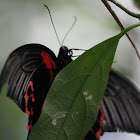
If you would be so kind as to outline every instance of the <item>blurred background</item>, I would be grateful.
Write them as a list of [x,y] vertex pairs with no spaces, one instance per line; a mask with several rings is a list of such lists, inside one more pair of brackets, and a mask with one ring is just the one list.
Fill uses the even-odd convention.
[[[56,56],[60,47],[55,34],[52,25],[47,9],[42,5],[45,4],[50,8],[53,18],[54,23],[56,27],[61,42],[67,31],[68,31],[74,20],[74,15],[78,19],[74,27],[66,39],[64,43],[67,47],[72,48],[88,49],[99,43],[104,40],[115,35],[120,32],[120,29],[106,8],[100,0],[36,0],[0,0],[0,70],[1,70],[8,56],[13,50],[22,45],[30,43],[39,43],[44,45],[48,47],[55,52]],[[5,96],[6,91],[7,87],[4,87],[2,93],[0,96],[0,140],[25,140],[27,135],[27,129],[26,131],[27,121],[27,116],[17,107],[15,103]],[[140,89],[140,62],[131,44],[125,36],[120,40],[114,61],[117,61],[111,66],[123,74],[128,78]],[[134,139],[136,140],[140,140],[140,136],[133,134],[123,133],[119,132],[117,133],[106,133],[102,136],[101,140],[130,140]],[[111,5],[121,20],[125,27],[138,22],[138,20],[129,16],[125,13],[115,6],[111,4]],[[137,47],[140,53],[140,28],[137,28],[129,32]],[[117,0],[127,7],[135,12],[140,13],[140,12],[134,5],[132,0]],[[81,53],[77,51],[73,55],[78,55]]]

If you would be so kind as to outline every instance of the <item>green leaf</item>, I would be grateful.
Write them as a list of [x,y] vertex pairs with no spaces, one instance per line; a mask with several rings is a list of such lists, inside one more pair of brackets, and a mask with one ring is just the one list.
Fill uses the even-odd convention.
[[140,26],[140,23],[129,27],[119,34],[99,44],[87,51],[82,55],[63,69],[56,77],[50,89],[44,104],[42,114],[30,133],[29,140],[81,140],[87,133],[94,123],[96,119],[101,100],[105,90],[107,83],[110,70],[114,57],[118,42],[121,37],[128,31],[135,27]]

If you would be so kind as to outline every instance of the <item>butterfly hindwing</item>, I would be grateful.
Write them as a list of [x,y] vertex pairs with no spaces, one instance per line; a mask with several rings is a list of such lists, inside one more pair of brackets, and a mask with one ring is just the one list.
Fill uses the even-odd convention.
[[50,73],[51,70],[47,69],[45,64],[43,64],[37,68],[33,73],[31,76],[30,81],[29,79],[28,85],[26,89],[25,95],[25,99],[26,103],[25,102],[26,109],[26,113],[28,116],[28,124],[27,128],[29,132],[38,119],[41,113],[43,106],[44,101],[46,97],[46,96],[51,84],[51,77],[52,75]]
[[111,70],[108,83],[103,99],[101,103],[105,117],[105,122],[103,126],[103,131],[108,132],[119,131],[133,132],[139,134],[140,134],[140,118],[139,120],[140,112],[140,93],[137,89],[132,82],[131,82],[126,78],[113,70]]
[[[1,73],[0,80],[0,90],[1,90],[4,84],[7,83],[8,83],[8,87],[9,86],[7,95],[12,99],[13,99],[16,104],[25,112],[25,100],[24,98],[26,90],[28,83],[32,77],[30,76],[34,74],[32,74],[39,66],[44,65],[45,68],[48,69],[56,69],[56,62],[55,64],[56,58],[54,54],[51,50],[44,46],[39,44],[28,44],[20,47],[11,53],[8,58]],[[48,73],[51,74],[53,77],[53,72]],[[50,78],[50,76],[47,77]]]

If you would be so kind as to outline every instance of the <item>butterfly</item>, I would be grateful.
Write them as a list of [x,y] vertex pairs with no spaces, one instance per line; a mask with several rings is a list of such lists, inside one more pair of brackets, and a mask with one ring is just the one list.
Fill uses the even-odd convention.
[[[37,121],[41,113],[43,106],[43,104],[53,80],[60,70],[62,69],[72,61],[72,55],[71,50],[64,46],[61,47],[59,51],[58,57],[56,57],[54,53],[48,48],[40,44],[28,44],[20,47],[13,51],[9,56],[7,60],[1,73],[0,80],[0,90],[6,82],[9,86],[7,96],[11,98],[20,108],[24,112],[28,115],[28,123],[27,128],[30,133],[32,128]],[[99,139],[103,132],[109,132],[118,131],[118,129],[122,131],[132,132],[140,134],[140,123],[139,119],[140,111],[140,94],[133,84],[127,79],[113,70],[111,70],[108,83],[101,105],[98,115],[97,120],[84,139],[86,140],[95,139]]]
[[[72,61],[72,53],[73,55],[72,49],[69,49],[65,46],[61,46],[57,58],[52,50],[43,45],[39,44],[27,44],[18,48],[11,53],[8,58],[4,66],[0,76],[0,91],[6,82],[9,86],[7,96],[11,98],[18,106],[22,111],[26,113],[28,117],[28,121],[27,128],[29,132],[28,136],[34,125],[38,120],[42,110],[45,98],[47,97],[47,93],[55,77],[59,72],[61,70],[66,66]],[[108,83],[99,111],[96,122],[95,123],[83,140],[98,140],[104,132],[111,132],[118,131],[118,129],[122,131],[132,132],[140,134],[140,123],[139,119],[140,113],[140,93],[132,83],[127,79],[117,72],[111,69]]]

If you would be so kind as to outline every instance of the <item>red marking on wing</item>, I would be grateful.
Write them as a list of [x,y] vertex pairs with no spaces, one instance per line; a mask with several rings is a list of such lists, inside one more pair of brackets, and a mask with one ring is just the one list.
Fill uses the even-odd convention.
[[[98,127],[99,127],[97,131],[96,128],[97,130],[96,126],[97,124],[93,126],[93,128],[90,128],[90,131],[93,133],[89,135],[95,135],[97,140],[98,139],[99,139],[102,134],[102,129],[104,121],[104,113],[102,107],[100,106],[99,110],[100,116],[99,113],[96,121],[96,123],[98,123]],[[84,140],[83,138],[82,140]]]
[[104,113],[102,107],[100,105],[100,109],[101,115],[99,119],[100,123],[100,128],[97,132],[96,134],[96,138],[99,139],[102,134],[102,129],[104,121]]
[[[44,101],[41,107],[41,112],[42,112],[43,106],[44,105]],[[44,100],[45,101],[45,100]]]
[[100,124],[103,125],[104,121],[104,113],[102,107],[100,106],[101,115],[100,120]]
[[[25,107],[26,113],[29,117],[30,113],[31,112],[29,112],[27,107],[28,103],[28,101],[29,97],[28,92],[30,86],[33,93],[34,90],[33,83],[34,82],[30,81],[27,87],[25,95],[26,105],[26,109]],[[33,95],[33,102],[35,100]],[[32,95],[33,94],[29,95],[32,96]]]
[[102,129],[98,129],[100,130],[96,133],[96,138],[99,139],[102,133]]
[[[31,112],[29,111],[27,105],[28,107],[28,103],[29,97],[32,98],[32,102],[35,102],[35,100],[33,92],[34,90],[33,83],[34,82],[30,81],[27,87],[25,95],[26,106],[25,109],[27,116],[28,114],[28,119],[31,114],[33,117],[33,108],[31,108]],[[32,121],[28,123],[31,123],[27,125],[27,130],[30,131],[32,129],[33,125],[32,126]],[[31,87],[31,89],[32,93],[29,93],[29,87]]]
[[90,130],[93,134],[94,133],[93,128],[90,128]]
[[51,69],[56,69],[56,63],[54,62],[52,58],[47,52],[43,51],[41,53],[42,59],[43,57],[43,62],[46,64],[46,68]]
[[54,78],[54,73],[50,70],[49,69],[50,73],[50,76],[51,74],[50,79],[50,84],[51,84]]
[[31,90],[34,91],[33,84],[33,82],[31,80],[28,85],[26,90],[25,97],[26,101],[27,101],[29,97],[28,92],[29,87],[31,87]]
[[35,102],[34,94],[33,93],[29,96],[32,97],[32,102]]
[[26,113],[29,117],[30,113],[28,110],[28,109],[26,105]]
[[27,125],[27,129],[29,132],[30,128],[30,125]]
[[43,61],[46,65],[46,68],[48,68],[50,73],[50,86],[54,78],[54,74],[52,70],[57,68],[57,66],[55,62],[54,62],[52,58],[47,52],[43,51],[42,50],[41,55],[43,59]]
[[27,125],[27,130],[30,131],[32,129],[33,125],[32,126],[32,122],[31,120],[30,124]]
[[31,108],[31,114],[33,117],[33,108]]

